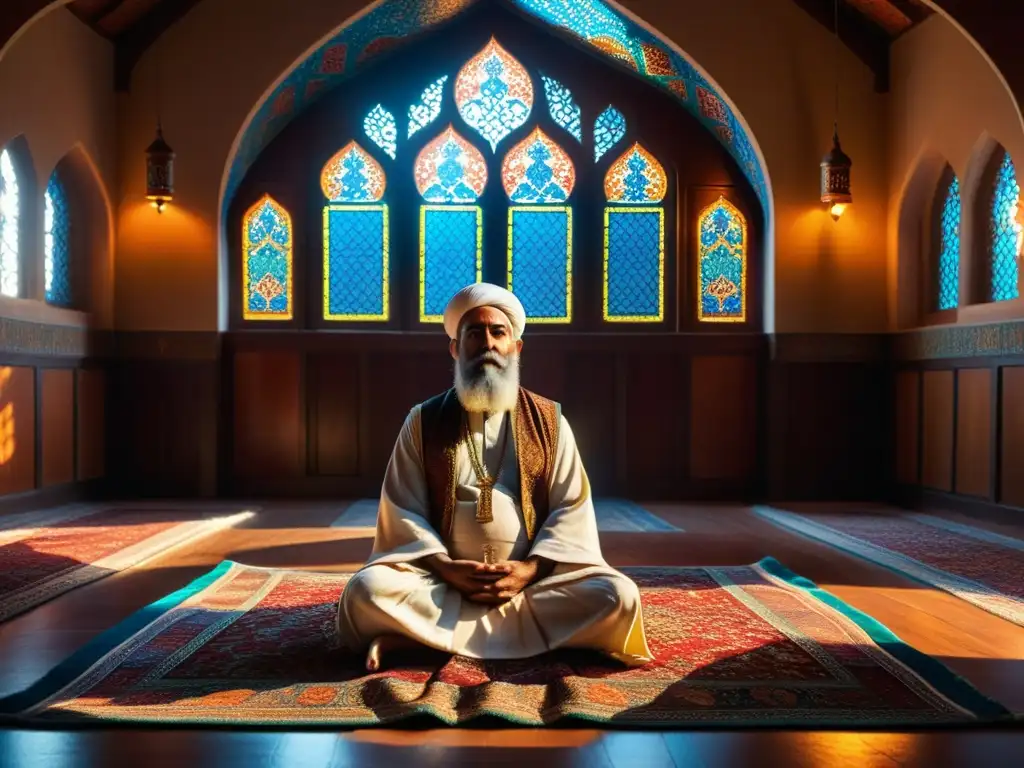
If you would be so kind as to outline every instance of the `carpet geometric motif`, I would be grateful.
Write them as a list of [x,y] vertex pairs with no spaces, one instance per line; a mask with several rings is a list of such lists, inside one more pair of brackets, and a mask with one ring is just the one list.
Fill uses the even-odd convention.
[[658,661],[630,670],[599,654],[586,651],[559,651],[524,660],[489,662],[427,654],[410,656],[393,668],[367,676],[360,657],[337,648],[334,608],[348,575],[263,569],[228,562],[98,638],[27,691],[0,702],[0,711],[43,720],[92,719],[251,725],[372,725],[425,714],[452,725],[488,715],[516,723],[538,725],[568,718],[637,726],[744,724],[895,724],[964,722],[980,717],[1007,717],[1006,711],[932,660],[913,651],[866,616],[842,604],[769,558],[752,566],[713,568],[623,568],[640,586],[649,646]]

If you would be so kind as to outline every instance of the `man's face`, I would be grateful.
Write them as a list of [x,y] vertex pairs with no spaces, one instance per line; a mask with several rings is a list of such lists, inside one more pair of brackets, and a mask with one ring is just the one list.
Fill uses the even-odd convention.
[[507,315],[493,307],[480,307],[470,311],[464,316],[460,325],[458,339],[451,342],[451,353],[461,364],[466,374],[471,377],[479,375],[490,366],[500,369],[507,367],[509,357],[519,355],[523,341],[514,339]]

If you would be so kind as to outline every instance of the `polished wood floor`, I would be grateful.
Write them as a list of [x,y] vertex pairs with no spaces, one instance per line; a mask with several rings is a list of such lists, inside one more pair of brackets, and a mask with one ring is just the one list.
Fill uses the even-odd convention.
[[[437,729],[425,730],[366,729],[339,733],[305,733],[135,729],[74,731],[0,730],[0,766],[241,766],[444,765],[611,766],[828,766],[1017,766],[1024,763],[1024,730],[959,730],[911,733],[759,731],[643,732],[555,729]],[[605,555],[613,565],[705,565],[751,563],[769,555],[881,621],[912,646],[941,660],[984,692],[1018,711],[1024,711],[1024,630],[945,593],[929,589],[875,565],[775,527],[739,506],[647,505],[684,533],[602,533]],[[328,528],[345,505],[274,502],[247,523],[173,550],[141,566],[74,590],[0,626],[0,697],[25,688],[95,635],[227,559],[255,565],[342,571],[356,569],[370,551],[373,536],[365,531]],[[987,523],[942,512],[949,517],[1024,539],[1024,522]],[[795,505],[793,509],[856,510],[849,506]]]

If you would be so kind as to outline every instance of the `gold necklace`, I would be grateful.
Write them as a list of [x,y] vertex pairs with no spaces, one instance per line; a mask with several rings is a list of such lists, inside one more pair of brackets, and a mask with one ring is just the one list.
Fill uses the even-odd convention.
[[[477,479],[476,484],[480,491],[480,495],[475,520],[482,523],[493,521],[492,492],[502,469],[508,441],[508,430],[502,443],[500,456],[497,466],[497,471],[493,477],[488,474],[481,457],[477,452],[474,440],[470,431],[468,414],[463,418],[463,437],[466,442],[471,463]],[[486,449],[485,435],[486,423],[486,415],[484,415],[484,431],[482,431],[482,441],[484,449]]]

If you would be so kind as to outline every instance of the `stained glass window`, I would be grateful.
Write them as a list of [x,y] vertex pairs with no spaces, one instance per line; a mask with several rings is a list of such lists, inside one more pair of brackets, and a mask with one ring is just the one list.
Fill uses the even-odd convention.
[[332,202],[370,202],[380,200],[384,194],[386,179],[383,169],[378,162],[353,140],[334,155],[325,165],[321,173],[321,188],[325,197]]
[[243,218],[243,314],[246,320],[287,320],[293,317],[292,297],[293,293],[293,235],[291,218],[285,209],[267,194],[246,212]]
[[464,121],[478,132],[495,151],[499,142],[526,122],[533,106],[534,96],[531,78],[522,65],[492,38],[484,48],[464,65],[458,74],[455,85],[455,100],[458,110]]
[[508,285],[522,301],[528,317],[535,322],[567,322],[571,320],[571,286],[572,220],[570,207],[529,204],[566,203],[575,186],[575,169],[567,153],[538,127],[509,151],[502,164],[502,183],[507,196],[515,205],[509,208],[508,255]]
[[1019,296],[1018,281],[1019,266],[1018,259],[1021,248],[1021,224],[1017,221],[1020,190],[1016,178],[1014,166],[1009,153],[1005,154],[996,176],[991,213],[991,276],[990,297],[993,302],[1014,299]]
[[364,131],[370,139],[394,160],[397,150],[397,125],[394,115],[378,103],[364,118]]
[[535,128],[528,137],[512,148],[505,157],[502,167],[502,178],[503,186],[510,200],[515,203],[545,203],[566,202],[575,185],[575,169],[567,153],[547,136],[540,128]]
[[664,213],[663,208],[605,207],[604,259],[604,320],[611,322],[658,322],[664,320]]
[[444,85],[448,79],[448,75],[444,75],[426,87],[422,93],[418,102],[410,106],[408,112],[408,137],[412,137],[417,131],[425,127],[438,117],[441,111],[442,99]]
[[386,321],[389,317],[389,262],[388,209],[385,204],[369,205],[328,204],[324,209],[323,231],[324,243],[324,317],[329,320]]
[[611,203],[642,204],[657,204],[664,198],[667,188],[667,177],[659,162],[637,142],[613,163],[607,171],[604,184],[606,199]]
[[0,294],[16,298],[20,293],[19,255],[19,216],[20,204],[19,185],[10,153],[6,148],[0,151]]
[[554,79],[546,76],[541,76],[548,105],[549,113],[556,124],[563,128],[578,141],[582,142],[581,109],[575,102],[569,89]]
[[595,119],[594,134],[595,162],[600,160],[602,156],[624,138],[626,131],[626,120],[622,113],[613,107],[609,106]]
[[328,161],[321,174],[322,191],[329,202],[323,209],[323,318],[330,320],[371,321],[387,321],[389,317],[389,254],[388,207],[382,200],[386,187],[386,177],[383,169],[358,143],[351,141]]
[[699,246],[698,251],[698,320],[706,322],[741,322],[745,320],[746,290],[747,231],[744,216],[730,202],[721,197],[717,201],[703,210],[698,219]]
[[938,310],[954,309],[958,306],[960,255],[961,202],[958,178],[954,175],[947,189],[941,216],[941,243],[938,264]]
[[480,282],[482,274],[482,212],[478,206],[447,205],[421,205],[420,222],[420,322],[441,322],[446,304],[458,290],[472,283]]
[[513,206],[509,208],[508,286],[520,300],[531,322],[555,323],[572,321],[572,212],[570,207],[540,206]]
[[432,203],[474,203],[483,191],[487,181],[487,167],[483,156],[478,149],[457,133],[450,125],[444,132],[424,146],[415,161],[414,176],[417,189],[425,200]]
[[69,257],[70,241],[70,220],[66,193],[55,171],[50,177],[44,197],[44,276],[46,301],[56,305],[69,306],[71,302],[70,261]]

